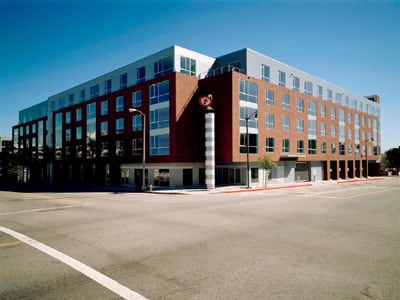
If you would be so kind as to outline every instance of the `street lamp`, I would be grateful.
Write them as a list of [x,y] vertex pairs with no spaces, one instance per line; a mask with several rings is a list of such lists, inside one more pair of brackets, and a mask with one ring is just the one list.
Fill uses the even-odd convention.
[[255,118],[257,118],[257,110],[251,114],[245,117],[246,125],[246,145],[247,151],[246,149],[247,159],[247,189],[251,188],[250,187],[250,173],[249,156],[249,140],[248,123],[249,119],[254,115]]
[[366,179],[368,179],[368,142],[371,141],[373,142],[374,140],[373,138],[369,138],[364,141],[365,142],[366,156]]
[[142,115],[143,119],[143,124],[142,133],[143,131],[142,144],[143,149],[142,156],[142,188],[141,186],[142,191],[145,191],[146,190],[145,179],[145,162],[146,148],[146,144],[145,140],[146,136],[146,115],[141,111],[137,109],[133,108],[129,108],[129,110],[127,110],[131,113],[135,113],[136,112]]

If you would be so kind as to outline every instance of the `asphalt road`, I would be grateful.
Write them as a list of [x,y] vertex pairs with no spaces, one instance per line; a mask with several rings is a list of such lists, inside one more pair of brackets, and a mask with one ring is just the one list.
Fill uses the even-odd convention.
[[196,192],[188,195],[125,193],[20,193],[0,191],[0,299],[140,299],[140,295],[148,299],[400,299],[400,178],[342,184],[319,183],[309,187],[229,194]]

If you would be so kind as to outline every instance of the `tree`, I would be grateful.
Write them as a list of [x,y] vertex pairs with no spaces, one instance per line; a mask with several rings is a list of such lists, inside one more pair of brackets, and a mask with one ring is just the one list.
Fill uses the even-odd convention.
[[267,180],[269,176],[270,170],[275,167],[276,164],[275,164],[269,156],[264,156],[259,159],[260,165],[264,172],[264,186],[267,186]]
[[397,148],[393,148],[386,151],[386,156],[388,163],[388,167],[391,168],[395,168],[398,170],[400,167],[400,146]]

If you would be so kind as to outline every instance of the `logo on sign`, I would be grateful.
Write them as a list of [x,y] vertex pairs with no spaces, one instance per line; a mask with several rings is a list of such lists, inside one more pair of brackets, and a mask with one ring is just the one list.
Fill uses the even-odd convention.
[[213,102],[212,100],[212,96],[210,95],[206,96],[200,96],[199,99],[199,103],[202,107],[206,108],[211,107]]

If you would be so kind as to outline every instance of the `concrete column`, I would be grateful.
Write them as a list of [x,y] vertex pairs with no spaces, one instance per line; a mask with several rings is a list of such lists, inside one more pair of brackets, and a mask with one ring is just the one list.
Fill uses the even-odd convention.
[[207,189],[215,189],[215,115],[213,109],[207,109],[205,116],[205,166],[206,170],[205,171],[205,180]]

